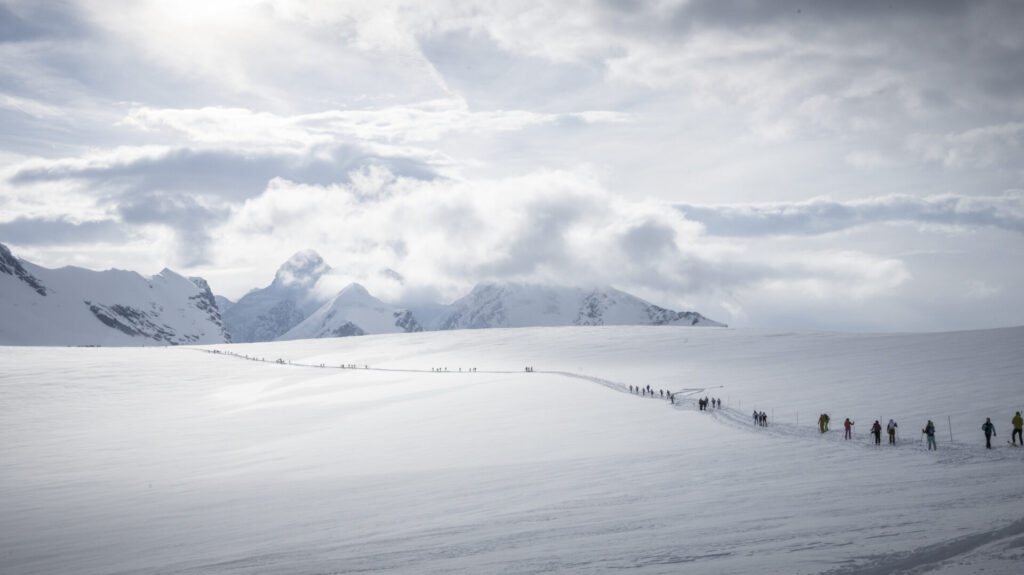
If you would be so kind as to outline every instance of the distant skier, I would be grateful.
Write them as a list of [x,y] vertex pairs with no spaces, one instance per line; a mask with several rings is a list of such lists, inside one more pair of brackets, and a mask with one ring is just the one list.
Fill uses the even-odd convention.
[[896,445],[896,433],[898,425],[893,419],[890,419],[887,425],[887,430],[889,437],[889,444]]
[[754,410],[752,417],[755,425],[759,425],[760,421],[760,415],[758,411]]
[[1024,429],[1024,417],[1023,419],[1019,410],[1012,420],[1013,430],[1012,434],[1013,442],[1012,440],[1013,445],[1017,446],[1017,440],[1021,439],[1021,445],[1024,445],[1024,434],[1022,434],[1022,429]]
[[844,422],[845,435],[845,439],[847,440],[851,439],[851,431],[854,424],[849,418],[846,418]]
[[877,419],[873,424],[870,431],[875,437],[875,443],[876,445],[880,444],[880,435],[882,430],[882,426]]
[[935,427],[932,421],[928,420],[926,426],[922,431],[927,437],[928,450],[937,450],[935,439]]
[[986,418],[985,424],[983,424],[982,429],[985,435],[986,439],[986,448],[991,449],[991,437],[995,436],[997,435],[995,429],[994,424],[991,423],[990,418]]
[[819,415],[818,426],[819,424],[819,432],[821,433],[825,433],[826,429],[825,422],[826,415],[823,413]]

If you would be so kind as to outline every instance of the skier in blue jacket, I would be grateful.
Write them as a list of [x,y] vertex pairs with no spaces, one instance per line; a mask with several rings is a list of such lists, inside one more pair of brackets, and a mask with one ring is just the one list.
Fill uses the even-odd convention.
[[922,431],[927,437],[928,450],[937,450],[935,438],[935,427],[932,421],[928,420],[926,426]]
[[985,424],[983,424],[982,429],[985,435],[986,439],[986,448],[991,449],[991,437],[996,435],[994,424],[990,420],[990,418],[986,418]]

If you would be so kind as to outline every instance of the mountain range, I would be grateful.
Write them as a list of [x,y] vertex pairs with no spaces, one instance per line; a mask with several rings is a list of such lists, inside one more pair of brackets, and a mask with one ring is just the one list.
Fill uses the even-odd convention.
[[0,244],[0,345],[89,345],[122,346],[197,344],[229,342],[230,338],[209,285],[201,278],[187,278],[167,269],[152,277],[146,277],[134,272],[115,269],[99,272],[72,266],[50,270],[16,258],[5,245]]
[[407,308],[383,302],[356,282],[327,298],[317,289],[319,281],[332,269],[314,250],[299,251],[278,269],[270,286],[250,291],[236,302],[214,294],[203,278],[186,278],[166,269],[151,278],[123,270],[94,271],[73,267],[50,270],[14,257],[8,248],[0,243],[0,345],[165,345],[286,340],[443,330],[546,326],[643,325],[725,326],[696,312],[668,310],[611,287],[583,288],[514,283],[485,283],[477,285],[470,293],[448,305],[434,304]]

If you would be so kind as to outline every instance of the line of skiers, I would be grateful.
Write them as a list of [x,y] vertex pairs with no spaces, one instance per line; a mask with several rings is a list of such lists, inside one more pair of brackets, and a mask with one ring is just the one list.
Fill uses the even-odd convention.
[[698,406],[700,411],[706,411],[709,405],[713,408],[721,408],[721,403],[720,398],[711,398],[706,397],[698,400]]
[[[1013,433],[1010,443],[1014,446],[1018,446],[1018,440],[1020,440],[1020,445],[1024,446],[1024,419],[1018,410],[1012,419]],[[933,422],[930,418],[920,432],[926,437],[928,450],[937,450],[935,437],[936,429]],[[990,418],[987,418],[981,428],[986,438],[986,448],[991,449],[991,438],[997,435],[995,427]],[[897,441],[898,424],[891,418],[885,428],[891,445],[895,445]],[[875,420],[870,430],[875,440],[875,444],[880,444],[882,428],[879,420]],[[819,430],[823,433],[827,431],[829,418],[828,414],[822,414],[819,418]],[[851,432],[854,422],[847,417],[844,422],[845,439],[851,439]],[[755,410],[755,420],[758,414]]]
[[768,416],[764,411],[760,411],[754,410],[753,415],[753,420],[755,425],[763,427],[768,427]]
[[653,397],[657,394],[661,399],[668,398],[674,403],[674,396],[671,392],[661,389],[657,390],[657,392],[649,385],[644,387],[629,385],[629,389],[631,393],[641,394],[643,396],[649,395]]

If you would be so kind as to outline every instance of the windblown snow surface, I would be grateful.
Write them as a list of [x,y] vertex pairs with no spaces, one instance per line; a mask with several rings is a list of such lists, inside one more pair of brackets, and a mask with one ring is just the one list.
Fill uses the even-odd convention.
[[[1024,406],[1024,328],[925,335],[861,335],[670,327],[592,327],[455,331],[187,348],[0,348],[0,572],[5,574],[224,573],[833,573],[1017,573],[1024,558],[1024,449],[1008,446],[1012,413]],[[899,444],[874,446],[866,436],[873,419],[900,422]],[[629,394],[628,384],[678,391],[682,404]],[[919,431],[930,417],[938,426],[938,452],[925,451]],[[987,416],[997,425],[995,448],[986,451],[980,427]],[[724,409],[699,412],[693,397],[722,397]],[[756,428],[749,420],[755,407],[774,416],[770,428]],[[843,441],[840,421],[849,416],[857,422],[855,439]],[[830,412],[834,431],[818,434],[817,415]]]

